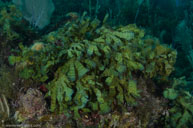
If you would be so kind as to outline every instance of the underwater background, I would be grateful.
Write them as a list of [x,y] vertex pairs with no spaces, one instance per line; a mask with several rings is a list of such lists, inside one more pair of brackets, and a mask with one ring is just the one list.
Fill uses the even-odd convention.
[[4,128],[17,127],[22,128],[27,127],[50,128],[193,128],[193,18],[193,0],[0,0],[0,128]]

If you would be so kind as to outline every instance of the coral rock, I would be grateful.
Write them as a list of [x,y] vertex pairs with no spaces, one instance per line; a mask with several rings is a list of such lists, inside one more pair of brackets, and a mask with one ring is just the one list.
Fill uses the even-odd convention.
[[42,116],[46,109],[46,103],[41,92],[39,90],[30,88],[30,89],[27,90],[26,94],[21,94],[18,101],[19,107],[17,112],[16,110],[15,117],[18,121],[23,121],[34,118],[34,117],[38,117]]

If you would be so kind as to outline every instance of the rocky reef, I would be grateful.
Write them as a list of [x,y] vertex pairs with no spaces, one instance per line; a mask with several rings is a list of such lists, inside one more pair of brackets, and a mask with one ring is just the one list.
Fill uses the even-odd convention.
[[[175,78],[170,76],[175,69],[174,64],[176,63],[177,51],[170,46],[160,42],[159,39],[147,33],[147,30],[134,24],[113,26],[108,25],[109,14],[106,14],[103,20],[91,17],[85,11],[81,16],[74,12],[67,14],[68,17],[60,27],[55,30],[43,35],[38,31],[25,24],[28,27],[19,29],[22,23],[27,22],[20,17],[19,10],[12,5],[6,5],[5,8],[0,9],[0,30],[4,33],[0,35],[1,40],[5,45],[0,45],[2,49],[7,45],[12,47],[7,48],[8,52],[0,52],[1,56],[3,56],[0,71],[0,119],[4,121],[0,123],[4,127],[11,125],[20,125],[23,127],[28,124],[37,125],[43,128],[51,127],[96,127],[100,128],[107,127],[115,127],[132,128],[141,127],[145,128],[164,127],[170,128],[175,127],[187,127],[191,126],[193,112],[192,95],[188,92],[187,81],[183,78]],[[30,32],[24,36],[23,32]],[[6,24],[1,23],[6,20]]]

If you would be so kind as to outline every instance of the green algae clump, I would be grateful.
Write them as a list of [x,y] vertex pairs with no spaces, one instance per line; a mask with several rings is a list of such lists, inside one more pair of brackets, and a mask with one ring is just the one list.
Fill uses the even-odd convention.
[[167,78],[173,70],[173,66],[175,62],[177,52],[169,47],[161,44],[159,42],[156,38],[145,36],[145,31],[139,28],[135,25],[130,25],[113,28],[106,25],[101,25],[99,20],[96,19],[92,20],[83,13],[83,16],[74,21],[70,21],[56,31],[52,32],[35,42],[42,42],[44,47],[40,50],[34,50],[29,47],[23,46],[21,44],[21,51],[17,53],[18,61],[14,63],[20,67],[20,77],[27,79],[32,79],[37,82],[47,84],[48,91],[45,97],[50,97],[51,101],[50,108],[51,112],[56,112],[63,113],[70,116],[72,111],[75,119],[80,118],[82,113],[97,112],[101,114],[106,114],[121,107],[121,111],[125,111],[127,106],[136,106],[137,104],[136,100],[140,98],[140,91],[138,85],[138,81],[134,80],[134,76],[146,78],[153,78],[160,77]]

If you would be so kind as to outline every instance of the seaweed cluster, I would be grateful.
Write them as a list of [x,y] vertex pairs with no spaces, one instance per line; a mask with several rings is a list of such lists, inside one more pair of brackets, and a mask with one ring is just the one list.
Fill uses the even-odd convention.
[[8,57],[11,53],[11,49],[12,49],[16,48],[19,43],[19,42],[28,41],[29,44],[31,42],[29,38],[30,37],[36,37],[35,34],[36,36],[34,29],[27,25],[27,23],[22,19],[22,15],[18,9],[12,4],[8,3],[1,5],[2,6],[0,9],[0,50],[1,48],[0,55],[0,65],[7,63],[7,59]]
[[192,127],[193,115],[193,97],[188,91],[184,89],[187,85],[186,80],[182,77],[183,78],[175,79],[173,81],[172,87],[165,90],[163,94],[165,98],[169,99],[170,101],[170,108],[168,112],[168,115],[166,115],[166,119],[165,121],[166,125],[164,125],[168,128],[174,127],[179,128],[183,127],[185,128]]
[[78,20],[68,22],[61,28],[54,32],[51,32],[40,40],[36,41],[33,46],[27,47],[20,45],[21,50],[17,56],[10,56],[9,60],[11,64],[16,64],[16,67],[20,69],[20,77],[27,79],[32,79],[38,82],[47,84],[48,91],[46,96],[51,98],[51,103],[50,108],[52,112],[64,113],[67,115],[72,115],[76,119],[81,117],[80,113],[85,114],[91,112],[97,112],[101,114],[105,114],[118,109],[124,113],[126,106],[133,106],[137,105],[136,99],[140,98],[140,91],[138,86],[138,82],[134,79],[133,75],[141,76],[145,78],[151,78],[160,77],[164,79],[172,72],[176,57],[176,51],[167,46],[161,45],[156,38],[145,36],[145,32],[134,25],[129,25],[116,28],[109,28],[105,23],[106,18],[101,25],[99,20],[96,19],[92,20],[84,14]]
[[21,17],[21,13],[18,11],[14,5],[8,5],[8,6],[1,9],[0,14],[0,18],[1,34],[1,38],[5,38],[4,40],[8,42],[15,40],[20,37],[18,33],[14,31],[14,27],[18,25],[19,26],[20,26],[21,18],[18,17]]

